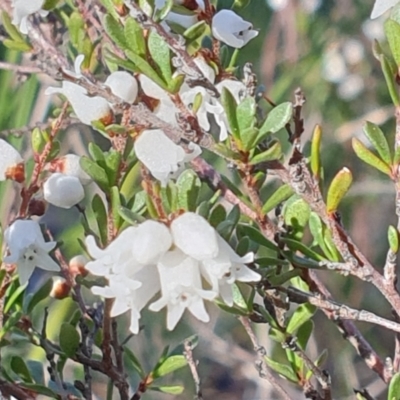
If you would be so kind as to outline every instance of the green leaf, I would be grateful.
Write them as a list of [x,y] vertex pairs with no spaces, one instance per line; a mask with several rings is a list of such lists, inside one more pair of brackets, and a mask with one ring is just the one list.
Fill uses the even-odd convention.
[[67,323],[63,323],[60,330],[59,337],[59,342],[61,350],[69,357],[72,358],[75,356],[77,349],[78,351],[80,341],[80,337],[76,329],[71,324]]
[[251,158],[250,163],[251,165],[255,165],[259,163],[271,161],[280,159],[282,155],[282,150],[280,141],[276,141],[273,145],[263,152],[258,154]]
[[20,310],[16,311],[9,316],[3,326],[0,330],[0,340],[2,339],[5,334],[6,333],[18,323],[23,314],[22,311],[18,311]]
[[228,89],[225,86],[222,90],[221,98],[221,102],[225,111],[230,131],[236,140],[240,140],[240,135],[239,126],[236,115],[236,111],[237,105],[236,101],[234,97]]
[[30,374],[34,382],[38,384],[44,385],[45,383],[43,366],[43,362],[34,360],[27,360],[26,364],[30,372]]
[[17,27],[13,24],[9,15],[4,10],[1,14],[2,18],[3,26],[5,30],[12,40],[11,41],[19,43],[23,43],[30,48],[30,46],[26,43],[25,42],[24,37],[20,32]]
[[178,194],[178,208],[184,209],[186,211],[195,211],[197,205],[197,201],[199,193],[201,186],[201,182],[197,175],[194,171],[187,169],[180,175],[176,183]]
[[389,44],[391,52],[395,61],[398,66],[400,65],[400,24],[392,19],[387,19],[384,24],[385,34]]
[[390,176],[391,172],[390,166],[378,157],[367,148],[361,141],[353,137],[352,144],[353,149],[357,155],[361,160],[377,169],[385,174]]
[[293,189],[287,184],[283,184],[285,185],[280,186],[268,199],[265,203],[262,209],[262,212],[266,214],[293,195]]
[[145,378],[146,374],[138,359],[130,349],[128,346],[124,346],[124,355],[126,359],[129,363],[138,373],[141,378]]
[[7,299],[7,300],[4,307],[4,313],[8,313],[15,304],[17,304],[18,300],[20,300],[25,289],[25,287],[23,286],[18,286]]
[[169,394],[176,395],[183,393],[185,387],[178,385],[175,386],[150,386],[149,389],[155,391],[157,391]]
[[321,171],[320,148],[321,144],[322,132],[321,127],[317,124],[313,132],[311,148],[311,170],[314,176],[315,177],[319,179]]
[[400,374],[398,371],[392,378],[390,382],[388,391],[388,395],[387,399],[390,400],[400,400]]
[[108,192],[110,187],[108,180],[108,177],[104,169],[98,165],[98,164],[87,157],[83,155],[80,160],[80,165],[85,172],[94,180],[103,191]]
[[101,197],[96,193],[93,198],[91,204],[94,215],[97,223],[98,229],[99,234],[102,245],[106,245],[108,236],[108,221],[106,208],[103,201]]
[[244,150],[248,151],[254,148],[259,134],[259,130],[254,127],[250,127],[240,132],[240,139]]
[[164,376],[171,373],[176,370],[181,368],[187,365],[187,363],[186,358],[182,355],[174,355],[165,359],[165,361],[155,369],[152,373],[154,379]]
[[25,388],[35,393],[43,395],[54,399],[59,398],[59,396],[52,390],[45,386],[37,384],[31,383],[27,383],[23,382],[25,383],[20,383],[21,387]]
[[214,227],[218,226],[220,223],[226,219],[226,211],[224,207],[220,204],[218,204],[212,211],[209,220],[210,224]]
[[384,55],[383,54],[379,57],[381,65],[381,66],[385,79],[388,90],[392,100],[393,103],[397,108],[400,104],[400,100],[399,95],[397,91],[397,85],[395,81],[395,76],[397,72],[392,69],[389,59]]
[[242,9],[246,7],[250,4],[251,0],[234,0],[234,2],[231,9],[238,10]]
[[112,17],[117,20],[119,19],[119,16],[117,12],[116,11],[115,6],[113,0],[100,0],[101,4],[105,7],[109,15],[110,13]]
[[149,78],[155,83],[163,89],[168,91],[168,86],[164,80],[159,75],[146,60],[130,50],[126,50],[126,54],[128,58],[132,61],[139,70],[141,72]]
[[278,251],[278,247],[264,236],[260,231],[253,227],[249,225],[238,224],[237,229],[238,230],[245,235],[249,237],[249,239],[257,243],[262,246],[263,246],[272,250]]
[[151,56],[153,60],[158,67],[162,77],[165,82],[169,83],[172,77],[171,66],[171,61],[170,50],[166,41],[155,32],[151,31],[147,42],[148,48]]
[[399,249],[399,235],[398,231],[394,226],[390,225],[388,229],[388,240],[390,248],[393,253],[397,253]]
[[9,49],[23,52],[27,52],[31,50],[31,48],[27,43],[20,41],[16,41],[9,39],[4,39],[2,42],[3,45]]
[[[281,238],[282,242],[286,244],[289,248],[291,250],[295,252],[300,252],[307,257],[313,260],[317,261],[321,261],[326,260],[324,257],[317,253],[312,250],[304,244],[296,240],[283,237],[285,238]],[[313,215],[311,212],[310,217],[310,222]]]
[[260,129],[258,141],[263,140],[268,134],[277,132],[281,129],[285,127],[285,125],[291,120],[293,110],[293,106],[291,102],[286,102],[279,105],[274,108],[269,112],[267,117]]
[[106,48],[104,51],[105,51],[104,55],[107,62],[117,66],[118,67],[119,66],[129,71],[131,71],[137,73],[141,72],[139,68],[132,62],[119,57]]
[[146,54],[146,44],[141,26],[136,22],[136,20],[131,17],[127,17],[124,28],[124,32],[125,38],[128,48],[141,57],[144,57]]
[[80,44],[83,40],[85,36],[85,23],[80,13],[76,11],[75,11],[73,12],[72,12],[68,21],[68,27],[70,38],[70,40],[72,44],[75,48],[78,48]]
[[166,0],[164,5],[163,5],[161,9],[158,9],[156,10],[154,18],[155,22],[157,22],[161,21],[166,18],[166,17],[171,10],[174,4],[174,1],[172,0]]
[[48,279],[46,283],[40,287],[41,288],[34,292],[29,292],[29,295],[25,290],[24,294],[23,305],[23,309],[26,314],[30,314],[37,304],[48,297],[51,291],[53,284],[53,283],[52,279]]
[[127,43],[125,35],[124,28],[120,22],[109,14],[107,14],[104,19],[104,27],[106,31],[111,38],[118,47],[124,50],[130,48]]
[[294,334],[306,321],[310,320],[315,313],[316,309],[316,307],[312,305],[307,303],[308,304],[301,304],[295,311],[289,321],[286,328],[286,332],[290,334]]
[[383,161],[390,165],[392,161],[391,153],[390,150],[389,145],[387,141],[385,136],[380,128],[375,124],[367,121],[363,128],[365,134],[374,147],[377,151]]
[[117,179],[119,175],[120,170],[121,158],[122,157],[120,152],[114,149],[111,149],[106,156],[105,161],[107,166],[106,171],[108,178],[109,185],[113,186],[117,184]]
[[241,133],[247,129],[254,126],[255,120],[255,116],[257,107],[254,97],[247,96],[237,107],[236,112],[236,116],[239,128]]
[[91,157],[94,161],[102,167],[104,168],[105,164],[105,157],[104,153],[98,145],[93,142],[90,142],[88,146],[88,150]]
[[46,162],[48,162],[54,159],[58,156],[60,152],[61,146],[60,142],[56,140],[55,139],[52,143],[51,149],[49,153],[46,158]]
[[286,225],[292,227],[292,232],[296,238],[301,238],[303,234],[304,229],[307,224],[309,220],[311,209],[310,211],[310,207],[306,201],[302,199],[299,195],[295,194],[286,201],[283,208],[282,212],[284,219]]
[[351,171],[347,168],[342,168],[335,176],[332,181],[329,187],[327,197],[327,213],[335,213],[341,201],[348,191],[352,183],[352,175]]
[[134,226],[141,222],[143,222],[145,219],[141,216],[125,207],[121,206],[118,210],[118,212],[121,218],[129,224]]
[[194,41],[202,36],[207,32],[208,26],[204,20],[203,21],[199,21],[195,24],[191,26],[183,32],[183,37],[190,41]]
[[18,356],[14,356],[11,358],[10,365],[11,368],[24,382],[33,383],[33,380],[27,366],[22,358]]
[[114,186],[113,185],[110,192],[111,196],[111,205],[113,220],[113,224],[117,230],[119,230],[121,226],[122,222],[122,219],[119,212],[121,207],[121,199],[118,187]]
[[267,356],[264,357],[264,358],[268,366],[280,375],[285,378],[292,382],[297,383],[298,379],[295,373],[291,367],[285,364],[280,363]]

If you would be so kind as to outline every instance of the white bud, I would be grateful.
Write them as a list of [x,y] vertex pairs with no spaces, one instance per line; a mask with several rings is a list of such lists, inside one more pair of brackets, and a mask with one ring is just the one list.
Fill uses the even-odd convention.
[[138,91],[138,84],[136,80],[132,75],[125,71],[116,71],[109,75],[104,84],[110,88],[112,93],[120,98],[124,101],[130,103],[134,103],[137,97]]
[[49,203],[59,207],[68,209],[80,202],[84,197],[84,189],[78,178],[59,173],[54,173],[46,181],[43,186],[44,199]]

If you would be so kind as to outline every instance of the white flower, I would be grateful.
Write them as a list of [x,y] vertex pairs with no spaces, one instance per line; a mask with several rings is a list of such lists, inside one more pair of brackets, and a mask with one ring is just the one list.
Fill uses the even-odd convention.
[[144,93],[148,96],[157,100],[158,100],[158,104],[153,110],[154,115],[166,122],[173,125],[177,125],[176,114],[178,111],[175,105],[166,91],[159,86],[146,76],[140,73],[139,79],[141,87]]
[[288,4],[288,0],[267,0],[268,5],[275,11],[280,11],[284,9],[287,5]]
[[197,145],[192,145],[193,152],[187,155],[182,147],[177,145],[165,135],[163,131],[159,129],[153,130],[146,130],[142,132],[135,142],[134,146],[135,152],[138,158],[149,170],[151,174],[165,186],[170,178],[177,176],[180,172],[184,162],[190,161],[199,155],[201,151]]
[[66,175],[61,173],[53,173],[46,181],[43,186],[44,199],[49,203],[59,207],[68,209],[77,204],[84,198],[84,189],[78,177]]
[[50,162],[50,171],[55,172],[59,172],[66,175],[71,176],[78,178],[82,185],[89,185],[92,181],[91,177],[81,168],[80,163],[81,157],[77,155],[73,154],[68,154],[58,158]]
[[215,38],[228,45],[235,48],[241,48],[258,35],[258,31],[251,29],[253,28],[252,24],[246,21],[231,10],[224,9],[215,14],[212,20],[212,33]]
[[112,119],[112,111],[107,101],[103,98],[98,96],[92,97],[88,96],[86,89],[74,83],[67,81],[63,81],[60,88],[52,87],[46,88],[45,94],[49,95],[57,93],[65,96],[70,103],[78,119],[84,124],[91,125],[92,121],[100,120],[106,123]]
[[216,293],[212,291],[207,291],[202,289],[201,278],[197,261],[192,258],[187,256],[179,250],[174,250],[166,254],[157,265],[160,277],[162,296],[160,299],[150,305],[149,309],[153,311],[158,311],[167,306],[167,329],[173,330],[183,314],[186,308],[198,319],[204,322],[209,322],[209,316],[204,306],[203,299],[210,300],[215,299]]
[[28,15],[38,12],[40,16],[44,17],[47,16],[48,12],[47,10],[43,10],[42,7],[45,1],[43,0],[14,0],[12,4],[13,8],[13,17],[12,24],[19,26],[20,32],[24,34],[28,34]]
[[112,93],[120,98],[124,101],[128,103],[134,103],[137,97],[138,91],[138,85],[136,79],[132,75],[125,71],[116,71],[109,75],[104,84],[110,88]]
[[9,177],[10,171],[15,167],[21,163],[23,167],[23,160],[21,156],[17,150],[4,140],[0,138],[0,181],[4,181]]
[[4,258],[4,262],[9,263],[15,263],[17,267],[21,286],[27,283],[36,266],[37,267],[51,271],[56,271],[60,270],[59,265],[47,254],[56,247],[56,242],[45,242],[42,232],[38,223],[32,220],[17,220],[4,231],[4,238],[9,250],[10,254]]
[[376,0],[371,14],[371,19],[374,19],[380,16],[393,7],[400,2],[398,1],[400,0]]
[[139,320],[141,316],[140,312],[154,295],[160,290],[160,285],[157,271],[155,266],[147,266],[138,272],[131,278],[121,275],[109,275],[109,285],[105,287],[92,287],[92,293],[108,298],[115,298],[111,312],[111,317],[115,317],[129,310],[131,314],[130,325],[130,331],[136,334],[139,332]]
[[91,235],[86,238],[86,244],[88,252],[94,260],[86,264],[85,268],[96,275],[103,276],[109,276],[113,274],[122,274],[131,277],[145,266],[157,263],[162,254],[166,252],[172,245],[172,239],[168,229],[164,224],[154,221],[148,220],[136,227],[129,227],[122,232],[119,236],[110,243],[106,249],[100,249]]
[[180,216],[173,221],[170,228],[176,246],[184,253],[194,259],[199,261],[202,275],[212,286],[212,290],[218,293],[229,307],[233,305],[232,285],[235,281],[250,282],[259,281],[262,277],[244,264],[253,261],[253,253],[249,253],[243,257],[238,257],[233,250],[218,234],[209,224],[204,218],[194,213],[188,212]]

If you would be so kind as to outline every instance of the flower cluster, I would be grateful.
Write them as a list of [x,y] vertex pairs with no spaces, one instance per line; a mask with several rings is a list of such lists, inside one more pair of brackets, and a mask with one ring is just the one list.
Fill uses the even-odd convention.
[[[262,277],[244,264],[254,261],[252,252],[240,258],[204,218],[194,213],[187,212],[174,219],[168,227],[160,222],[148,220],[137,226],[126,228],[106,249],[100,249],[91,235],[86,238],[87,250],[94,260],[86,264],[86,269],[95,275],[106,277],[109,283],[106,287],[92,287],[93,293],[109,298],[116,298],[110,315],[116,316],[130,310],[131,316],[130,330],[136,334],[139,330],[140,312],[161,289],[161,297],[149,305],[149,310],[158,311],[167,306],[167,329],[173,330],[187,308],[197,319],[206,322],[210,319],[204,305],[204,300],[213,300],[218,296],[229,306],[233,305],[233,285],[235,281],[248,282],[257,282]],[[208,284],[205,288],[203,280]]]

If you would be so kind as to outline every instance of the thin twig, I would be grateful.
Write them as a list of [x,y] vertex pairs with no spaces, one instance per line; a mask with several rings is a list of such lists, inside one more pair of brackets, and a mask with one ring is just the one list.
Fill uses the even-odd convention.
[[265,379],[270,383],[279,394],[283,400],[288,400],[292,399],[280,384],[269,371],[265,361],[266,351],[264,347],[259,345],[256,337],[251,326],[250,320],[245,317],[239,317],[239,321],[241,322],[245,329],[253,345],[253,347],[257,354],[258,359],[256,363],[256,367],[259,373],[260,378]]
[[193,349],[192,344],[189,340],[185,340],[184,343],[184,351],[183,353],[186,359],[190,369],[195,385],[195,399],[198,400],[202,400],[203,398],[201,390],[201,384],[199,375],[197,369],[197,362],[194,360],[193,355]]

